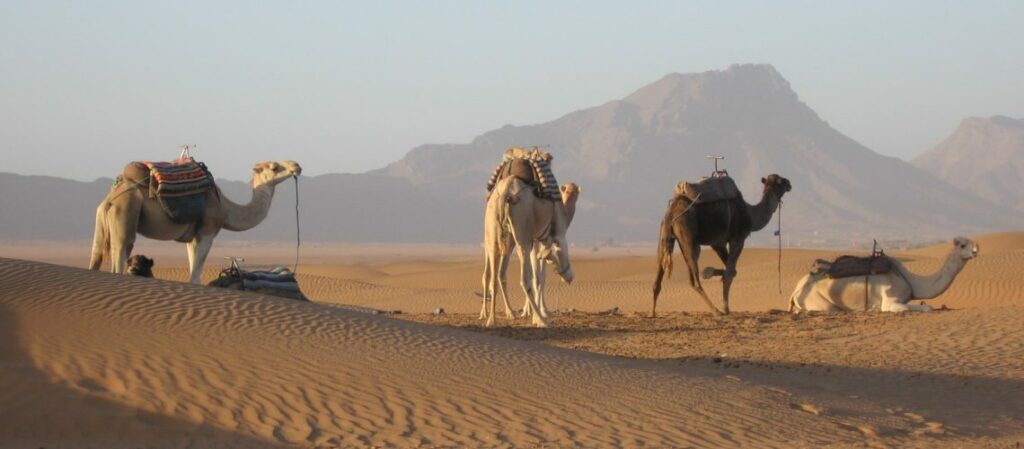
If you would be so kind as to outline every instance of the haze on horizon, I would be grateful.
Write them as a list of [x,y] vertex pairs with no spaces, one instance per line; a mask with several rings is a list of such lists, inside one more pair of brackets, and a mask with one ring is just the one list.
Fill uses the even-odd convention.
[[909,159],[936,145],[966,116],[1024,116],[1024,31],[1017,22],[1024,16],[1023,2],[852,2],[843,4],[807,2],[735,3],[661,2],[518,2],[514,4],[475,2],[279,3],[256,6],[243,2],[0,2],[0,149],[6,158],[2,171],[86,180],[113,175],[130,159],[171,159],[181,143],[199,143],[197,154],[222,178],[246,179],[253,160],[296,159],[308,173],[361,172],[387,165],[421,143],[461,143],[501,125],[539,123],[623,97],[666,74],[722,70],[734,63],[772,63],[804,101],[838,130],[881,153]]

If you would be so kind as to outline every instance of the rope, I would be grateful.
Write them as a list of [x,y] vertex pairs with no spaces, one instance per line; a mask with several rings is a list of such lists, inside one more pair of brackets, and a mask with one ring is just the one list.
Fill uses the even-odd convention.
[[777,262],[778,280],[778,288],[780,295],[782,292],[782,275],[781,271],[782,251],[782,236],[781,232],[782,220],[782,213],[783,203],[780,198],[779,202],[778,219],[777,231],[775,233],[778,238],[778,258]]
[[299,262],[299,255],[301,240],[299,214],[299,195],[298,176],[293,177],[295,184],[295,208],[296,230],[296,240],[295,261],[292,269],[293,274],[297,273],[297,269]]
[[[673,222],[678,219],[684,215],[692,208],[697,204],[700,197],[703,193],[698,193],[691,201],[689,205],[681,212],[677,215],[673,216],[670,222]],[[669,199],[669,207],[671,207],[671,204],[674,199]]]
[[[150,179],[149,174],[147,176],[138,181],[136,181],[131,185],[108,200],[106,202],[110,202],[127,192],[134,189],[138,189],[143,183]],[[115,188],[118,183],[115,179]]]

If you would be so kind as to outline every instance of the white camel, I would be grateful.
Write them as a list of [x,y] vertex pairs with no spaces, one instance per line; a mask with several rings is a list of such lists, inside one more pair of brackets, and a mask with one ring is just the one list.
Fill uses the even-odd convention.
[[[172,221],[156,199],[150,198],[145,188],[139,188],[134,182],[121,182],[112,189],[97,208],[95,231],[89,269],[98,270],[105,256],[109,257],[113,273],[124,273],[126,261],[131,254],[137,233],[155,240],[186,242],[189,265],[190,283],[199,284],[203,267],[215,237],[223,228],[232,231],[243,231],[253,228],[265,219],[268,214],[276,185],[301,174],[301,167],[294,161],[263,162],[255,163],[252,176],[252,198],[247,205],[239,205],[229,200],[216,186],[206,193],[206,206],[201,222],[181,224]],[[135,169],[130,163],[125,169],[126,173]]]
[[[496,294],[489,289],[492,281],[492,271],[497,271],[497,288],[500,292],[505,306],[505,314],[508,319],[514,319],[514,314],[510,304],[507,289],[507,271],[512,251],[515,247],[515,242],[510,232],[506,231],[495,217],[495,207],[501,204],[488,202],[485,217],[484,243],[485,251],[485,268],[482,282],[485,294],[479,319],[487,319],[488,299],[494,300]],[[538,310],[544,319],[549,317],[544,294],[546,279],[546,264],[558,265],[546,241],[537,241],[530,255],[531,260],[537,260],[538,269],[535,275],[535,290],[538,302]],[[573,220],[581,188],[576,183],[566,183],[560,187],[562,203],[567,214],[566,229],[570,226]],[[524,302],[520,316],[527,317],[532,313],[531,303],[528,298]],[[496,253],[500,255],[499,270],[492,270],[491,257]],[[499,242],[500,237],[503,241]]]
[[[486,327],[494,324],[496,292],[501,290],[508,318],[513,317],[504,280],[511,251],[515,248],[521,263],[521,285],[526,295],[526,309],[532,317],[532,323],[538,327],[546,327],[547,310],[542,308],[542,296],[537,293],[542,289],[544,263],[550,261],[563,281],[571,283],[574,277],[569,257],[568,246],[565,235],[571,217],[563,202],[538,198],[531,187],[516,177],[508,177],[498,182],[488,199],[485,215],[484,243],[485,253],[485,267],[483,279],[484,295],[480,318],[487,318]],[[563,200],[571,198],[573,209],[579,189],[568,183],[562,190]]]
[[831,279],[822,274],[809,274],[800,279],[790,299],[789,312],[814,311],[879,310],[884,312],[931,311],[932,307],[926,304],[916,305],[909,301],[932,299],[946,291],[969,260],[977,256],[980,247],[968,238],[959,237],[953,240],[953,248],[940,269],[931,275],[919,275],[912,272],[896,259],[890,258],[894,268],[888,273],[872,275],[865,280],[864,276]]

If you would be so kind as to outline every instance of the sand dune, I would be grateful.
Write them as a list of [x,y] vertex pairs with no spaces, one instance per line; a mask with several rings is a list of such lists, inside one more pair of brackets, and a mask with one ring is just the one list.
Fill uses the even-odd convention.
[[[659,306],[665,318],[647,320],[654,267],[653,248],[575,253],[576,282],[569,287],[551,281],[549,303],[563,312],[553,317],[556,329],[533,330],[500,318],[501,329],[483,331],[479,326],[480,259],[472,248],[450,249],[431,259],[428,249],[348,252],[334,260],[326,249],[298,268],[301,286],[317,303],[304,303],[184,284],[183,256],[158,258],[155,281],[20,260],[0,258],[0,262],[0,447],[256,447],[260,446],[679,447],[1009,447],[1024,439],[1024,294],[1022,234],[979,236],[983,251],[935,303],[955,310],[918,315],[856,314],[793,317],[768,310],[785,308],[791,286],[813,259],[842,253],[835,251],[785,250],[781,268],[783,289],[779,294],[776,251],[756,248],[745,251],[734,288],[734,316],[719,318],[705,313],[680,273],[668,283]],[[916,271],[937,270],[949,244],[894,254]],[[360,312],[360,308],[402,310],[401,320]],[[287,247],[257,260],[257,264],[287,259]],[[511,289],[516,307],[523,301],[513,272]],[[717,282],[707,283],[712,299],[720,296]],[[439,306],[449,311],[440,317],[425,313]],[[204,271],[204,281],[217,275],[216,267]],[[595,314],[616,306],[621,314]]]
[[[571,351],[389,319],[325,306],[234,293],[164,281],[137,279],[56,266],[0,259],[0,299],[7,321],[5,342],[3,382],[5,386],[30,385],[42,394],[26,398],[6,387],[0,430],[12,444],[129,446],[145,441],[179,445],[194,443],[248,447],[255,443],[312,445],[479,446],[587,445],[722,446],[736,443],[778,447],[793,441],[855,442],[859,438],[824,425],[814,415],[791,408],[785,397],[703,373],[663,369],[657,365]],[[60,424],[68,410],[75,423]],[[112,415],[118,426],[104,425]]]

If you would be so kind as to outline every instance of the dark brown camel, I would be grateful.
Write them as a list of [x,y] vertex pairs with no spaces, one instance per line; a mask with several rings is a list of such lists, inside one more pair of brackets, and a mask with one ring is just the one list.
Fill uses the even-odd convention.
[[[656,317],[656,306],[664,275],[671,275],[673,246],[677,241],[683,257],[687,264],[690,283],[708,306],[717,314],[729,314],[729,293],[731,284],[736,275],[736,265],[744,246],[744,242],[751,232],[761,230],[769,223],[784,194],[792,189],[790,182],[776,173],[761,179],[764,187],[761,201],[755,205],[748,205],[741,195],[736,198],[706,203],[699,203],[692,206],[689,198],[678,195],[672,199],[661,225],[658,253],[658,270],[653,289],[652,317]],[[710,246],[718,255],[725,266],[724,270],[708,268],[704,272],[704,277],[722,276],[723,286],[723,311],[719,311],[712,303],[703,289],[698,273],[701,245]]]

